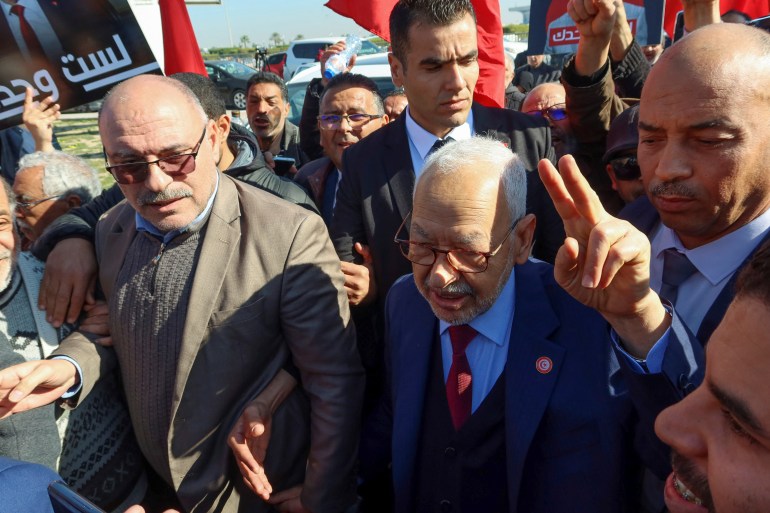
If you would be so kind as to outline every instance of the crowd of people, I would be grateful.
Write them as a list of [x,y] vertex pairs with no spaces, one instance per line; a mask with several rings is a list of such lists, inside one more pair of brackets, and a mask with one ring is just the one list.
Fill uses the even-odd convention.
[[472,99],[479,74],[475,12],[469,0],[399,0],[390,14],[392,94],[382,98],[374,81],[356,72],[354,58],[346,71],[330,79],[322,74],[326,61],[346,47],[340,41],[321,54],[321,75],[307,86],[300,126],[290,124],[287,85],[273,73],[258,72],[248,81],[246,127],[233,123],[217,90],[208,78],[188,73],[137,76],[118,85],[106,96],[98,120],[106,168],[117,183],[102,191],[96,173],[81,158],[56,150],[52,139],[59,105],[27,96],[23,113],[31,147],[3,162],[4,192],[0,198],[0,511],[52,511],[45,485],[58,478],[107,512],[527,512],[751,513],[769,510],[770,390],[762,370],[770,357],[764,333],[770,301],[770,177],[763,169],[769,133],[770,34],[751,26],[721,22],[718,0],[684,0],[685,37],[666,48],[641,46],[630,31],[622,1],[570,0],[569,14],[581,34],[576,53],[557,70],[533,54],[518,68],[507,58],[505,108],[485,107]]

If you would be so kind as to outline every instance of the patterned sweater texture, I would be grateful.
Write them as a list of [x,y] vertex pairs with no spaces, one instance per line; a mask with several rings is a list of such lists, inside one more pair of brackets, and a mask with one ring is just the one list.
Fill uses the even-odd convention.
[[190,292],[203,236],[202,231],[190,231],[179,235],[166,245],[155,237],[145,232],[138,232],[129,249],[117,278],[110,302],[110,318],[111,330],[125,387],[130,412],[139,444],[145,456],[154,469],[168,484],[172,485],[168,448],[172,404],[177,366],[182,342]]
[[[115,373],[104,377],[77,409],[69,412],[56,405],[41,407],[0,421],[0,455],[41,463],[57,471],[71,487],[107,511],[138,502],[142,497],[146,488],[144,462],[134,436],[118,375]],[[13,272],[11,284],[0,294],[0,368],[30,360],[45,358],[71,330],[72,326],[65,325],[58,330],[44,322],[44,315],[37,310],[37,294],[45,265],[27,253],[21,253]]]

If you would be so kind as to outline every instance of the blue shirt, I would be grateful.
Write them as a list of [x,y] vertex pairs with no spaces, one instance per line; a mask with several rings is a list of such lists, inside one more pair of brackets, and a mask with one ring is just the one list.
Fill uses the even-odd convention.
[[[504,369],[507,358],[515,307],[515,279],[513,270],[509,278],[495,303],[485,312],[476,317],[468,323],[472,327],[478,332],[475,338],[471,341],[466,350],[466,355],[470,365],[472,377],[472,412],[474,412],[487,396]],[[439,326],[444,377],[446,383],[452,361],[452,348],[448,330],[450,324],[440,319]]]

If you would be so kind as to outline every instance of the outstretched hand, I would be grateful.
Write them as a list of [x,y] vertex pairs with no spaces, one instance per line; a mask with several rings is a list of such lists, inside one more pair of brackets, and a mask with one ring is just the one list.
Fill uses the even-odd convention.
[[67,390],[77,383],[77,375],[75,367],[71,362],[60,359],[29,361],[0,370],[0,420],[11,415],[49,404],[60,398]]
[[264,464],[266,454],[269,443],[272,414],[268,405],[255,401],[247,406],[233,428],[228,438],[228,444],[232,450],[245,483],[253,492],[264,500],[268,500],[272,491],[272,487],[265,473]]
[[559,160],[559,171],[547,160],[542,160],[538,167],[541,178],[563,222],[567,238],[557,254],[554,272],[555,280],[574,298],[585,305],[595,309],[607,319],[623,340],[630,353],[638,357],[644,357],[654,343],[662,336],[669,324],[669,319],[658,297],[649,287],[650,245],[646,236],[627,222],[613,217],[605,211],[597,195],[590,187],[571,156],[567,155]]

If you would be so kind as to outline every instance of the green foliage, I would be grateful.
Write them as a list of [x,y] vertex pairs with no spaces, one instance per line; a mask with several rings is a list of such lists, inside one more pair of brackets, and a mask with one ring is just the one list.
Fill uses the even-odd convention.
[[503,34],[529,34],[529,24],[510,24],[503,26]]

